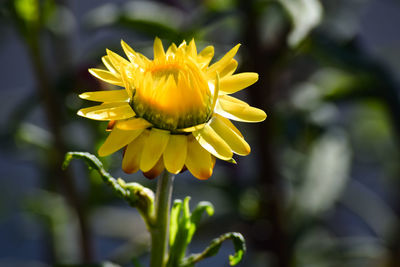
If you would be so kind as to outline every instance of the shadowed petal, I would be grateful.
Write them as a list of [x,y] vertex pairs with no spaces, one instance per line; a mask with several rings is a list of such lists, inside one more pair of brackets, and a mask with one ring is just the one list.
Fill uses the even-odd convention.
[[167,145],[170,134],[169,131],[161,130],[154,128],[150,130],[150,133],[146,141],[142,152],[140,164],[140,169],[144,172],[146,172],[153,168],[161,156],[165,149]]
[[179,173],[183,167],[186,159],[187,151],[187,136],[185,135],[171,135],[169,139],[168,143],[163,155],[164,163],[165,166],[168,171],[175,174]]
[[125,152],[124,155],[122,162],[122,169],[128,174],[137,172],[139,170],[140,166],[140,159],[141,155],[144,145],[144,143],[148,135],[149,131],[143,131],[142,134],[141,134],[130,143],[129,143]]
[[190,172],[197,178],[202,180],[207,179],[212,175],[213,167],[212,157],[209,152],[204,149],[194,138],[188,138],[187,156],[186,158],[185,165]]

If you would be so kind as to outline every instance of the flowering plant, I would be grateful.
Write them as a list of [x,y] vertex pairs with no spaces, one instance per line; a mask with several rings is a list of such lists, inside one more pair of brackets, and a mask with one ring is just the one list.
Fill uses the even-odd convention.
[[86,153],[72,152],[66,155],[65,168],[72,158],[84,158],[91,167],[98,170],[107,183],[133,206],[138,208],[146,223],[152,237],[151,258],[150,266],[192,266],[202,259],[215,254],[223,241],[230,238],[234,242],[236,253],[230,257],[230,264],[234,265],[240,261],[245,250],[243,236],[238,233],[228,233],[213,241],[203,253],[195,254],[185,257],[186,249],[192,238],[203,212],[213,215],[213,206],[207,202],[201,202],[191,214],[189,207],[189,197],[183,201],[176,201],[170,209],[173,176],[186,169],[198,179],[208,179],[212,174],[216,158],[234,163],[233,154],[246,155],[250,153],[250,147],[240,132],[230,120],[246,122],[260,122],[266,118],[265,112],[229,95],[249,86],[258,80],[258,74],[249,72],[234,74],[238,64],[234,57],[240,45],[235,46],[218,61],[210,65],[214,52],[213,46],[208,46],[198,54],[194,39],[188,44],[184,41],[178,46],[172,44],[165,52],[160,39],[156,38],[154,42],[154,59],[152,60],[135,51],[122,40],[121,45],[129,61],[109,50],[102,60],[107,69],[89,69],[91,74],[108,83],[125,88],[120,90],[89,92],[81,94],[81,98],[102,103],[99,105],[79,110],[78,115],[94,120],[109,121],[108,129],[110,133],[98,152],[100,156],[106,156],[124,148],[122,168],[126,173],[133,173],[141,170],[145,176],[152,179],[164,172],[158,179],[156,198],[152,191],[136,183],[127,184],[121,179],[114,179],[104,169],[101,163],[95,156]]

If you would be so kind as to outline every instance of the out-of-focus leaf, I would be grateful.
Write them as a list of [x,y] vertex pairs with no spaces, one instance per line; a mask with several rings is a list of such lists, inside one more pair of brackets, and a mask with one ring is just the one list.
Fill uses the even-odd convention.
[[173,7],[159,2],[145,1],[133,1],[127,3],[121,7],[111,4],[107,4],[91,11],[87,16],[87,22],[90,27],[117,26],[122,26],[152,36],[152,37],[157,36],[161,38],[168,38],[174,41],[182,41],[182,36],[181,32],[183,25],[183,13],[178,9]]
[[119,18],[116,24],[117,25],[126,27],[148,35],[152,37],[156,36],[162,38],[167,38],[174,41],[179,43],[183,38],[183,37],[178,30],[168,26],[168,25],[153,21],[140,19],[133,19],[125,16]]
[[38,147],[42,148],[46,150],[51,148],[50,147],[52,146],[53,140],[51,133],[44,129],[40,127],[33,124],[27,123],[22,123],[16,134],[16,138],[19,140]]
[[239,210],[242,216],[246,217],[247,218],[255,218],[260,210],[260,195],[258,190],[254,188],[248,188],[248,189],[244,191],[244,192],[240,197]]
[[213,11],[218,11],[225,10],[231,8],[235,5],[235,2],[232,0],[205,0],[204,3],[205,7]]
[[30,23],[37,23],[39,20],[39,14],[40,16],[39,9],[39,0],[14,0],[14,2],[15,10],[19,17],[24,20]]
[[179,266],[182,267],[192,267],[196,263],[206,258],[211,257],[217,254],[223,242],[228,239],[231,239],[234,245],[235,253],[234,255],[229,255],[229,262],[231,266],[238,264],[241,260],[246,250],[245,241],[243,236],[240,233],[232,232],[224,234],[217,238],[213,240],[209,246],[201,253],[191,255],[184,259]]
[[335,101],[342,100],[349,100],[355,98],[359,98],[372,97],[377,95],[375,88],[379,86],[379,81],[368,73],[362,72],[346,71],[341,69],[335,68],[325,68],[320,70],[315,74],[313,75],[312,79],[321,91],[321,94],[324,99],[329,100]]
[[174,7],[170,5],[167,5],[161,2],[151,1],[130,1],[124,5],[122,13],[125,17],[130,18],[134,20],[138,20],[151,21],[156,22],[160,24],[169,25],[170,27],[177,28],[181,27],[184,21],[184,16],[181,10]]
[[302,210],[314,214],[324,211],[332,205],[342,191],[347,181],[350,167],[351,153],[348,142],[347,137],[344,132],[335,129],[330,131],[317,140],[313,146],[306,168],[306,180],[299,190],[298,197],[296,201]]
[[101,262],[103,263],[86,264],[55,264],[55,267],[120,267],[120,265],[115,264],[111,262]]
[[43,1],[37,0],[14,0],[14,6],[15,12],[19,19],[25,22],[29,27],[33,27],[43,23],[50,18],[50,17],[56,9],[54,0],[47,0]]
[[323,11],[322,6],[318,0],[278,0],[284,7],[286,9],[292,20],[293,27],[288,37],[288,42],[291,47],[295,46],[299,44],[307,35],[310,31],[320,23],[322,16]]
[[[299,266],[325,267],[338,266],[380,266],[379,262],[382,260],[382,256],[386,253],[385,248],[383,247],[380,239],[371,237],[358,237],[338,238],[322,228],[312,228],[310,231],[306,232],[296,244],[295,248],[296,262]],[[357,264],[356,262],[361,260],[365,264]]]
[[70,233],[77,232],[75,218],[69,206],[61,195],[43,190],[38,190],[24,199],[25,208],[30,212],[39,217],[51,234],[52,241],[54,245],[55,259],[57,262],[72,261],[76,260],[76,256],[78,252],[76,247],[72,244],[76,244],[79,240],[75,240],[76,236]]
[[120,16],[120,11],[117,5],[115,4],[109,3],[93,9],[86,15],[85,21],[86,19],[86,24],[91,27],[101,27],[110,25],[116,23],[118,19]]
[[71,11],[67,8],[62,6],[58,6],[55,10],[49,17],[46,21],[47,27],[49,29],[54,33],[58,35],[67,35],[72,33],[76,25],[75,17],[74,16]]

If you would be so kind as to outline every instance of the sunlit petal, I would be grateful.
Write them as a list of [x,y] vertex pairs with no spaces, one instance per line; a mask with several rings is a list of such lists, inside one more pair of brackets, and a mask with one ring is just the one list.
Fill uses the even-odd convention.
[[92,68],[93,69],[89,69],[89,72],[95,77],[105,82],[115,85],[119,86],[123,86],[124,85],[119,75],[105,70],[100,69],[96,69]]
[[135,116],[134,112],[127,102],[118,102],[114,103],[107,103],[92,107],[80,109],[77,114],[84,117],[95,120],[120,120],[129,118]]
[[87,100],[99,102],[106,102],[104,103],[113,102],[125,102],[129,101],[129,97],[126,91],[124,90],[113,90],[111,91],[104,91],[86,92],[79,95],[80,98]]
[[108,136],[107,138],[100,148],[98,152],[99,156],[106,156],[113,153],[117,151],[131,142],[142,133],[143,129],[138,130],[130,131],[119,130],[118,128],[114,128]]
[[231,149],[225,141],[215,132],[211,126],[207,124],[204,128],[198,131],[194,132],[193,131],[193,135],[203,148],[204,148],[209,152],[215,156],[223,160],[227,160],[231,159],[233,155]]
[[256,73],[249,72],[247,73],[241,73],[225,77],[225,78],[221,79],[220,84],[220,89],[221,93],[228,94],[232,94],[249,86],[255,83],[258,79],[258,74]]
[[226,142],[234,153],[244,156],[249,154],[250,152],[250,148],[249,144],[245,141],[243,137],[237,134],[230,126],[225,124],[223,120],[218,117],[214,117],[211,122],[210,125],[213,130]]

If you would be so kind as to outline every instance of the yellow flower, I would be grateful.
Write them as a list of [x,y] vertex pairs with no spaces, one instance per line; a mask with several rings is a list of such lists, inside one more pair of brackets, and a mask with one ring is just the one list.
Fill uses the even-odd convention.
[[133,173],[140,169],[146,177],[153,178],[160,174],[165,168],[170,172],[176,174],[186,167],[198,179],[206,179],[211,176],[216,157],[231,162],[233,154],[246,155],[250,153],[250,147],[239,131],[230,121],[259,122],[266,118],[265,112],[229,95],[249,86],[258,80],[258,74],[249,72],[234,74],[238,64],[234,57],[240,45],[233,48],[218,61],[210,66],[208,66],[214,54],[214,46],[208,46],[198,54],[194,40],[187,45],[185,41],[178,46],[172,44],[165,53],[161,40],[156,38],[154,42],[154,59],[150,60],[143,55],[134,51],[129,45],[121,40],[122,47],[129,61],[109,50],[102,60],[108,70],[90,69],[90,73],[101,80],[125,88],[120,90],[89,92],[81,94],[80,98],[103,103],[97,106],[81,109],[78,114],[87,118],[112,122],[112,131],[98,152],[100,156],[106,156],[126,146],[122,164],[123,171]]

